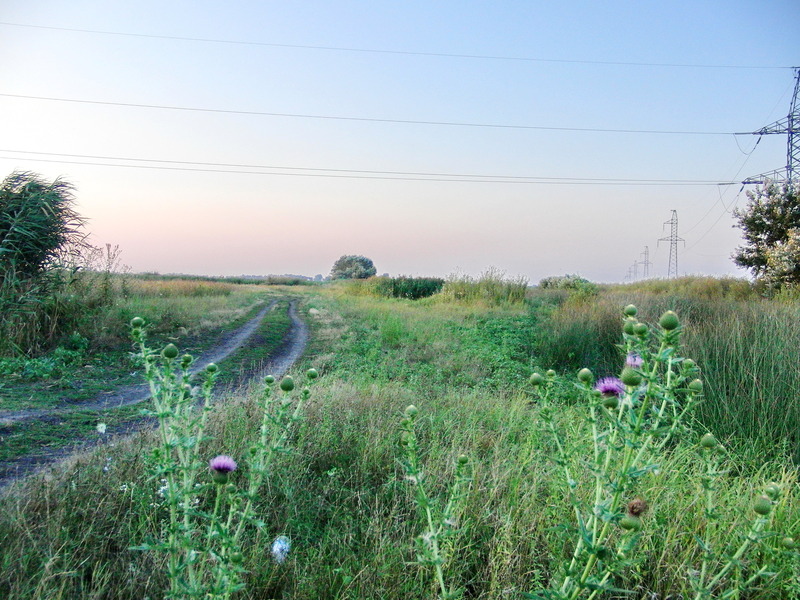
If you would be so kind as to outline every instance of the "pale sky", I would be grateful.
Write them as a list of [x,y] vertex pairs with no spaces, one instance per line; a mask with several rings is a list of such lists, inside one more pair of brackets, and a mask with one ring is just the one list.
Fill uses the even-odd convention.
[[62,176],[75,185],[78,211],[87,218],[94,243],[120,245],[123,261],[134,270],[217,275],[326,274],[340,254],[362,254],[374,260],[379,273],[446,276],[456,272],[474,275],[492,267],[536,281],[546,276],[575,273],[599,282],[621,282],[648,245],[654,276],[667,275],[669,227],[663,224],[678,210],[680,274],[744,275],[729,259],[741,238],[729,209],[747,203],[739,185],[715,186],[785,166],[787,136],[743,137],[730,134],[753,131],[788,115],[794,81],[791,67],[800,65],[800,2],[787,1],[595,2],[361,2],[1,0],[0,11],[0,176],[26,169],[50,178]]

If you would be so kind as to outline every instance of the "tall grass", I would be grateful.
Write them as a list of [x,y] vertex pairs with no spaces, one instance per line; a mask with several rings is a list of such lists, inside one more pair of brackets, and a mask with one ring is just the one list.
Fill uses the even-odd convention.
[[448,277],[438,298],[445,302],[454,301],[492,306],[521,303],[525,299],[528,286],[528,280],[522,276],[516,277],[507,277],[504,272],[496,269],[489,269],[476,278],[462,274],[453,274]]
[[[775,303],[751,294],[743,301],[740,292],[719,295],[724,286],[716,287],[704,282],[709,293],[699,296],[683,293],[650,293],[650,286],[643,286],[647,291],[629,292],[625,287],[608,289],[596,300],[580,304],[571,304],[560,299],[538,299],[533,309],[537,335],[536,350],[537,360],[541,365],[573,370],[586,365],[600,373],[614,373],[619,361],[619,306],[634,302],[645,319],[653,320],[665,310],[673,310],[680,314],[686,330],[684,341],[687,354],[695,358],[703,371],[706,387],[706,400],[697,408],[696,417],[719,437],[751,440],[767,450],[785,447],[800,461],[800,405],[796,400],[800,395],[800,363],[796,358],[800,340],[800,305],[792,303]],[[684,289],[686,282],[679,282],[677,290]]]

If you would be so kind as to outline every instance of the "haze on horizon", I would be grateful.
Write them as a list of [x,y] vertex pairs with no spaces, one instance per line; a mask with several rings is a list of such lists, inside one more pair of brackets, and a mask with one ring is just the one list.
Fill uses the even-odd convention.
[[477,275],[491,266],[536,282],[544,276],[576,273],[601,283],[620,281],[649,246],[652,276],[666,277],[669,229],[664,226],[676,209],[679,217],[679,273],[745,276],[729,259],[741,238],[730,212],[747,201],[737,181],[785,165],[786,136],[741,136],[787,115],[793,83],[792,67],[800,65],[800,6],[794,0],[672,3],[566,2],[454,3],[254,2],[101,3],[96,0],[7,0],[0,8],[0,177],[22,169],[71,181],[94,243],[120,245],[122,261],[134,270],[215,275],[326,274],[343,253],[371,257],[380,274],[445,276],[455,272]]

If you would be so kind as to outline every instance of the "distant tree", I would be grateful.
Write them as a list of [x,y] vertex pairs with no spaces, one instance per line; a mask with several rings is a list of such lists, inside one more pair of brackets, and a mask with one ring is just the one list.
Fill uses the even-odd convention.
[[337,260],[332,267],[330,275],[331,279],[365,279],[375,275],[377,271],[371,259],[358,255],[344,255]]
[[742,229],[745,244],[737,249],[733,256],[734,262],[738,265],[749,269],[758,278],[772,286],[779,287],[800,283],[800,185],[787,183],[781,184],[771,182],[747,194],[749,200],[746,208],[735,210],[734,215],[738,222],[736,226]]
[[48,182],[36,174],[28,172],[14,172],[0,183],[0,282],[9,277],[29,279],[38,275],[58,262],[72,246],[78,246],[83,242],[82,220],[73,209],[72,185],[60,179]]

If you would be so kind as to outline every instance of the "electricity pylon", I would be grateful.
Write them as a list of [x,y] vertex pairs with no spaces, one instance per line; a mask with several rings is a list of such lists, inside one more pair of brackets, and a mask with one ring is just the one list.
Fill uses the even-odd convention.
[[643,266],[643,278],[646,279],[649,277],[649,267],[653,264],[649,259],[649,247],[645,245],[644,251],[642,255],[645,259],[639,263]]
[[670,220],[663,223],[665,225],[669,224],[671,227],[669,237],[661,238],[657,241],[669,241],[670,245],[669,261],[668,266],[668,278],[678,277],[678,241],[686,243],[683,238],[678,237],[678,219],[676,210],[672,210],[672,216]]
[[747,178],[741,184],[765,184],[767,180],[780,182],[785,181],[790,183],[800,181],[800,98],[800,68],[796,68],[794,91],[788,116],[751,133],[756,135],[787,134],[787,157],[786,167]]

